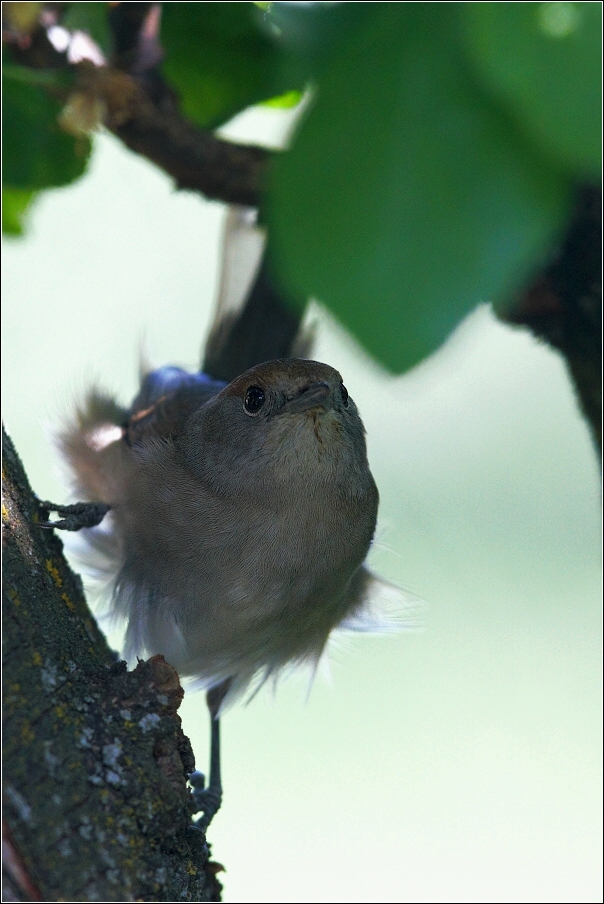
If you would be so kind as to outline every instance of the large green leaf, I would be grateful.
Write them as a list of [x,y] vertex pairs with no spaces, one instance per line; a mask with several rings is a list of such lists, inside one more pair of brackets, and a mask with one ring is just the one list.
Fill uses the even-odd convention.
[[90,142],[87,138],[76,139],[62,131],[56,121],[62,107],[44,88],[17,77],[18,68],[10,66],[3,73],[3,104],[2,117],[3,139],[3,184],[11,188],[32,191],[70,183],[84,173],[90,150]]
[[13,189],[3,187],[2,192],[2,232],[6,235],[19,236],[23,234],[24,228],[24,219],[31,204],[36,195],[36,192]]
[[265,18],[271,35],[282,51],[282,65],[285,77],[293,84],[303,84],[318,78],[338,47],[347,41],[349,33],[362,26],[365,21],[374,15],[371,3],[289,3],[277,2],[271,4]]
[[208,128],[221,124],[246,107],[303,87],[303,83],[292,83],[285,74],[278,45],[259,27],[263,13],[251,2],[236,3],[230,2],[215,3],[207,2],[186,3],[185,2],[163,4],[161,32],[161,42],[166,52],[162,68],[167,79],[178,91],[183,111],[195,124]]
[[490,91],[504,102],[514,117],[543,150],[574,174],[599,179],[601,175],[602,96],[601,75],[602,53],[602,4],[598,2],[533,2],[511,3],[474,2],[463,4],[463,14],[468,36],[468,46],[477,71]]
[[418,3],[371,4],[371,15],[333,51],[331,62],[320,75],[316,101],[291,151],[280,160],[274,176],[269,212],[276,266],[292,288],[322,300],[383,364],[398,372],[411,366],[435,349],[461,318],[481,300],[499,300],[538,258],[560,225],[566,209],[567,183],[528,147],[521,136],[469,77],[459,49],[458,4]]

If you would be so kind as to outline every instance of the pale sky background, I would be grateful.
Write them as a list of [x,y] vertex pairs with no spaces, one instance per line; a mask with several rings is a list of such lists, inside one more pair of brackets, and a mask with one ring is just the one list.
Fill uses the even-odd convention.
[[[501,325],[484,305],[467,318],[446,346],[409,374],[394,379],[383,373],[335,323],[315,308],[320,323],[314,356],[339,368],[367,426],[370,461],[382,497],[377,542],[370,559],[374,569],[427,601],[422,632],[356,637],[332,655],[330,681],[319,676],[307,702],[304,683],[292,680],[227,713],[223,721],[225,798],[210,832],[214,858],[225,864],[225,902],[601,901],[600,510],[599,466],[561,358],[525,332]],[[3,415],[38,495],[60,501],[67,498],[48,432],[95,379],[128,403],[136,390],[138,348],[143,337],[154,361],[196,368],[216,289],[224,208],[173,188],[166,175],[101,134],[87,176],[73,186],[45,194],[34,208],[27,238],[3,242]],[[208,734],[203,696],[187,694],[181,713],[202,771],[208,766]],[[280,111],[266,110],[233,126],[235,135],[277,134]]]

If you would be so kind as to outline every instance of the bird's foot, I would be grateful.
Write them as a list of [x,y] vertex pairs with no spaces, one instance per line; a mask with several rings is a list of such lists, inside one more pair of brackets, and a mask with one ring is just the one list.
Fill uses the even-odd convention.
[[205,777],[203,773],[197,771],[189,775],[189,782],[193,790],[193,799],[195,812],[203,811],[203,816],[193,822],[195,826],[205,831],[220,808],[222,801],[222,788],[210,785],[206,788],[205,785]]
[[[77,531],[83,528],[91,528],[100,524],[111,506],[103,503],[83,502],[67,505],[57,505],[48,501],[39,501],[39,509],[43,520],[38,521],[39,526],[46,529],[57,528],[72,531]],[[56,512],[62,519],[54,522],[48,520],[50,512]]]

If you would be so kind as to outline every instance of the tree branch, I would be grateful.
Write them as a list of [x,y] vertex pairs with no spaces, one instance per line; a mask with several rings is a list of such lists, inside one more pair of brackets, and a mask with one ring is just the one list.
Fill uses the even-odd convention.
[[[65,54],[57,52],[50,42],[45,30],[40,27],[33,33],[25,46],[11,45],[11,57],[16,63],[36,69],[70,69],[75,72],[75,83],[68,89],[54,88],[53,93],[61,100],[68,103],[75,98],[86,100],[90,109],[102,110],[102,123],[132,150],[155,163],[174,179],[179,188],[198,191],[208,198],[231,204],[259,207],[266,174],[272,153],[257,146],[236,144],[218,138],[210,132],[196,127],[182,115],[175,95],[163,80],[155,67],[137,71],[139,60],[128,48],[116,57],[117,66],[96,66],[87,59],[71,67]],[[135,33],[137,18],[128,37],[131,42]],[[117,67],[127,64],[132,65],[132,71]]]
[[602,452],[602,349],[601,345],[602,325],[602,193],[600,188],[586,186],[578,194],[575,211],[563,239],[546,266],[519,297],[506,319],[509,323],[527,325],[537,337],[545,340],[564,355],[584,414],[590,424],[594,440]]
[[5,875],[9,900],[220,901],[220,884],[215,878],[220,866],[210,862],[204,834],[191,824],[191,796],[185,778],[194,768],[194,757],[177,713],[183,694],[176,672],[158,655],[129,672],[109,649],[85,602],[80,579],[72,573],[64,558],[60,539],[37,526],[37,504],[10,439],[3,434],[3,466],[4,797]]
[[103,101],[106,107],[104,124],[131,149],[157,164],[174,179],[179,188],[198,191],[208,198],[239,205],[258,207],[270,156],[269,152],[259,147],[230,143],[192,125],[164,94],[160,101],[155,101],[138,80],[123,71],[81,63],[78,67],[79,73],[77,84],[80,89]]

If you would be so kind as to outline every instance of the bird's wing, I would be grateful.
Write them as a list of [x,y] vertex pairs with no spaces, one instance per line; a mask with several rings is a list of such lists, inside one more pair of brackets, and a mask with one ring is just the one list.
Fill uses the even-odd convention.
[[166,366],[150,372],[144,376],[139,392],[132,404],[125,425],[124,438],[128,444],[133,445],[149,437],[166,438],[176,438],[182,431],[189,416],[217,394],[227,384],[212,379],[204,373],[189,373],[177,367]]

